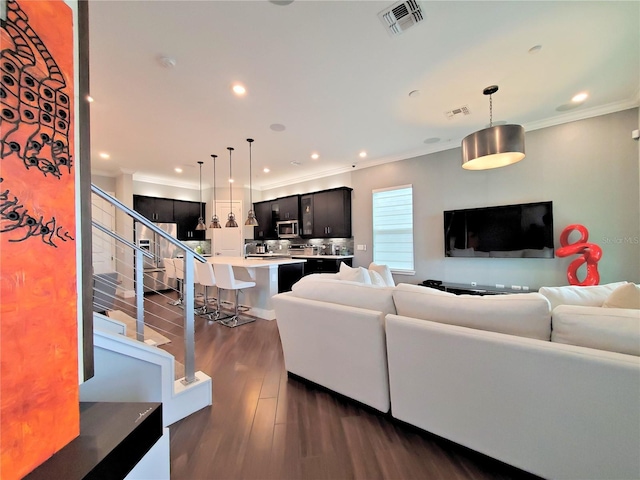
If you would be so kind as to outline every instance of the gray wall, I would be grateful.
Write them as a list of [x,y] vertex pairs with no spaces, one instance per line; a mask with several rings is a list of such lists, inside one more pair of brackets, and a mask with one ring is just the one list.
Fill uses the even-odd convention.
[[[639,111],[634,109],[533,131],[526,133],[526,158],[516,165],[488,171],[467,171],[462,169],[459,148],[351,172],[351,185],[353,192],[353,226],[354,244],[367,244],[367,251],[355,251],[354,265],[368,266],[372,259],[371,190],[410,183],[414,186],[414,222],[415,276],[395,276],[397,282],[416,283],[429,278],[462,283],[525,285],[535,288],[545,285],[566,285],[566,268],[575,257],[547,259],[444,258],[443,210],[553,200],[555,242],[558,249],[560,232],[569,224],[578,223],[588,227],[590,240],[603,248],[603,257],[599,264],[601,283],[623,280],[640,282],[640,222],[639,161],[638,142],[631,139],[631,132],[638,127]],[[290,193],[303,193],[292,185]],[[270,191],[272,196],[282,196],[280,192]]]

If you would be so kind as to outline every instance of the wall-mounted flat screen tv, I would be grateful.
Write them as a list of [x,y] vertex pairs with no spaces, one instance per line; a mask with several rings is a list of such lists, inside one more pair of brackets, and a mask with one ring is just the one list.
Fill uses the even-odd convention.
[[446,257],[483,257],[506,258],[554,258],[553,216],[552,201],[533,203],[444,211],[444,236]]

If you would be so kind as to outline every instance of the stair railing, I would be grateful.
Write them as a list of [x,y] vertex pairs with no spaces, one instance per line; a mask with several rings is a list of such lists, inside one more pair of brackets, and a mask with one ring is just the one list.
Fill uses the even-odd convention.
[[[153,223],[92,183],[91,189],[93,193],[115,207],[115,209],[126,214],[135,221],[146,226],[165,240],[182,251],[184,260],[183,302],[184,308],[184,360],[185,376],[182,382],[187,385],[197,381],[195,373],[195,335],[194,304],[195,300],[194,279],[194,259],[206,263],[206,258],[187,247],[180,241],[160,229]],[[153,258],[152,254],[95,221],[92,221],[93,226],[113,239],[120,244],[132,250],[135,254],[134,270],[135,274],[136,320],[136,339],[144,342],[144,257]]]

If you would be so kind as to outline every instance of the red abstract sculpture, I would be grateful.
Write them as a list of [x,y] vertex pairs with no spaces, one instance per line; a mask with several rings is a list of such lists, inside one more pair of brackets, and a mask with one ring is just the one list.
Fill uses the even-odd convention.
[[[560,239],[561,248],[556,250],[557,257],[564,257],[576,254],[581,254],[581,256],[570,263],[567,269],[567,277],[570,285],[587,286],[598,285],[600,280],[597,263],[602,257],[602,250],[598,245],[587,242],[588,238],[588,229],[582,225],[577,224],[573,224],[566,227],[561,234]],[[578,268],[586,263],[587,272],[586,277],[582,282],[578,280],[577,272]],[[576,229],[582,237],[576,242],[571,245],[568,240],[570,233]]]

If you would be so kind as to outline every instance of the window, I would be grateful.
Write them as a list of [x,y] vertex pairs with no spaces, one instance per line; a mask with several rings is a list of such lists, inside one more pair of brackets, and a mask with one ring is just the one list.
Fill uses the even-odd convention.
[[378,264],[386,264],[394,271],[401,273],[414,274],[413,237],[413,217],[412,184],[402,186],[373,190],[373,261]]

